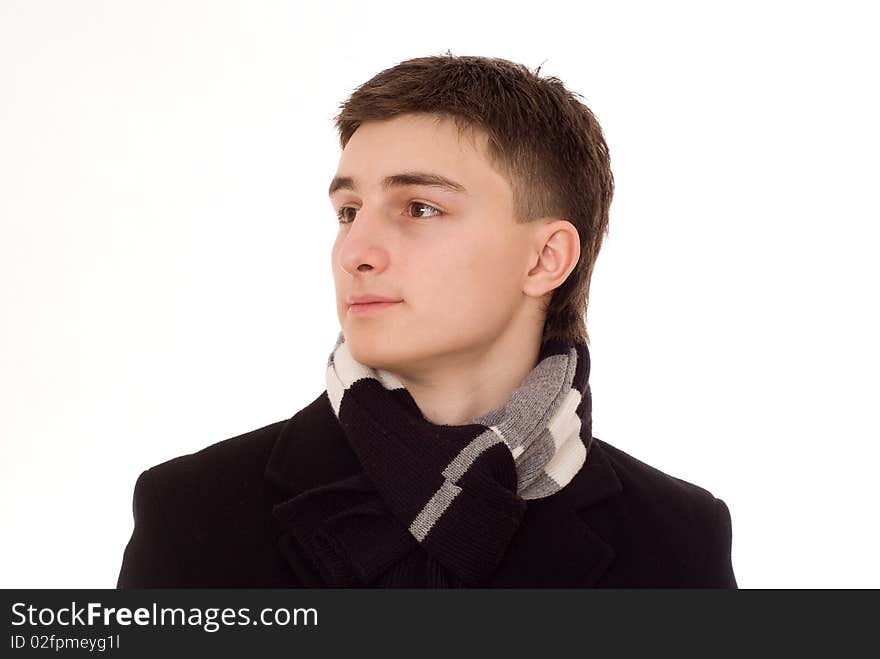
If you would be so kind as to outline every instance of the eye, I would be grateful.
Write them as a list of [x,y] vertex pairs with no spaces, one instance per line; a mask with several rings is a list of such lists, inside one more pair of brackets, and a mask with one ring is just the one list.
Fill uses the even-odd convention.
[[[419,210],[412,216],[418,218],[431,217],[443,215],[443,212],[431,205],[421,202],[410,202],[407,206],[408,210],[415,208],[418,209],[429,209],[428,212],[433,212],[433,215],[425,215],[425,210]],[[353,221],[357,211],[356,208],[349,206],[341,206],[336,213],[337,217],[340,224],[348,224]],[[354,211],[351,213],[348,211]]]
[[[418,208],[429,209],[435,211],[436,215],[443,215],[442,211],[428,204],[420,202],[410,202],[407,208],[410,209],[414,207]],[[418,215],[414,217],[425,217],[425,215]]]
[[356,209],[352,207],[348,206],[342,206],[336,213],[339,223],[343,224],[347,224],[354,220],[352,216],[350,220],[345,212],[349,210],[356,211]]

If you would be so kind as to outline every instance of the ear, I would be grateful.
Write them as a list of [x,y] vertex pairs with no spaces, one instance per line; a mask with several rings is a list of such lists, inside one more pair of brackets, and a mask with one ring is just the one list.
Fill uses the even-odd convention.
[[534,264],[524,284],[523,292],[533,297],[541,297],[551,292],[562,284],[577,265],[580,255],[580,243],[578,231],[572,223],[563,219],[549,219],[535,222],[534,247]]

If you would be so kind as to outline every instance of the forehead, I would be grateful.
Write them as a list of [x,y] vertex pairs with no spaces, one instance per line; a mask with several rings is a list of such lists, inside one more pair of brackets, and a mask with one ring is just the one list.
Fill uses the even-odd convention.
[[486,146],[488,139],[484,131],[478,129],[460,133],[453,120],[432,115],[407,114],[387,120],[365,122],[354,132],[341,155],[336,175],[353,177],[360,186],[378,186],[385,176],[402,171],[417,171],[432,172],[463,183],[468,190],[494,189],[506,187],[506,181],[494,171],[487,156]]

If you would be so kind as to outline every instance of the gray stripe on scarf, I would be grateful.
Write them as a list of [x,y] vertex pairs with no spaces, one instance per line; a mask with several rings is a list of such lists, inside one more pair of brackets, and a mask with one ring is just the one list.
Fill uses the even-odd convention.
[[539,491],[546,492],[545,496],[553,493],[561,488],[545,473],[544,468],[556,453],[555,441],[549,429],[545,428],[537,440],[533,442],[530,448],[517,459],[516,463],[517,479],[517,493],[524,498],[535,498],[523,496],[526,490],[530,490],[536,483],[547,481],[547,487],[541,487]]
[[546,497],[560,490],[559,484],[542,471],[531,484],[527,486],[520,496],[525,499],[533,499]]
[[456,456],[442,472],[447,479],[453,482],[457,482],[483,452],[492,446],[503,441],[493,430],[489,429],[480,434],[474,439],[463,449]]
[[456,496],[463,490],[449,480],[445,480],[410,526],[409,529],[413,536],[420,542],[424,540],[433,525],[443,514]]
[[483,452],[493,445],[503,442],[501,438],[492,430],[486,430],[474,439],[463,449],[457,455],[442,472],[446,479],[440,488],[425,505],[411,525],[410,530],[415,537],[421,542],[431,528],[447,509],[453,499],[462,489],[454,484],[470,467]]
[[[517,441],[508,447],[513,451],[520,445],[529,452],[531,442],[535,441],[550,424],[551,420],[564,400],[573,383],[577,362],[577,353],[573,348],[568,355],[552,355],[546,358],[532,370],[520,387],[513,391],[503,407],[475,419],[469,422],[489,426],[496,425],[505,438],[513,438]],[[558,374],[563,368],[567,368],[564,377],[559,381]]]

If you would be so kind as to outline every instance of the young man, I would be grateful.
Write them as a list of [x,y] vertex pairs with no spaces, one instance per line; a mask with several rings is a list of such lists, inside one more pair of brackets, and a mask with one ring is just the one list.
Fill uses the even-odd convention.
[[134,491],[134,531],[123,556],[119,587],[737,587],[731,564],[731,519],[725,503],[704,489],[665,474],[592,436],[585,314],[591,273],[607,226],[613,186],[607,147],[595,116],[559,82],[505,60],[447,55],[409,60],[382,72],[356,90],[336,118],[343,151],[328,192],[340,225],[331,255],[340,330],[328,360],[325,392],[292,417],[158,465],[140,475]]

